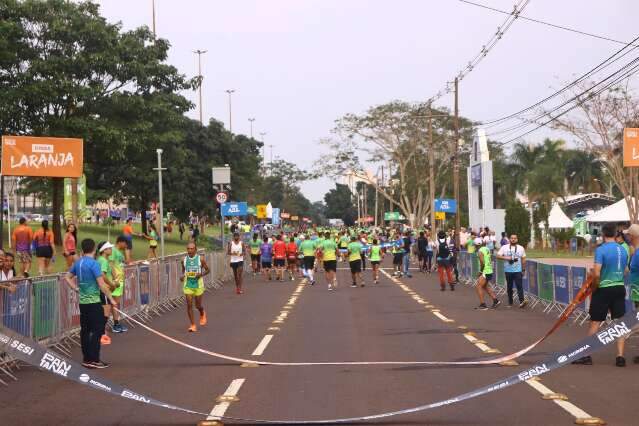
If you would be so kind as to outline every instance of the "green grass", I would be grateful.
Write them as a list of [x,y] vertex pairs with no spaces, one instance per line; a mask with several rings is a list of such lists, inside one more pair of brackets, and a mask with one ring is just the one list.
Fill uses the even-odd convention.
[[[121,232],[123,225],[107,227],[103,225],[87,224],[83,224],[78,226],[78,243],[86,238],[90,238],[98,242],[108,240],[113,243]],[[180,241],[178,230],[174,227],[172,234],[165,234],[165,255],[186,252],[186,240]],[[143,260],[147,258],[149,245],[147,240],[141,237],[134,237],[132,254],[133,260]],[[58,246],[55,261],[52,266],[53,272],[61,272],[66,270],[66,264],[65,259],[62,254],[62,248]],[[10,251],[14,251],[14,249],[9,249],[8,242],[8,233],[7,224],[5,221],[3,229],[4,249]],[[30,272],[31,275],[37,275],[37,266],[36,259],[34,256]],[[141,232],[141,228],[140,224],[133,224],[134,232]],[[38,229],[40,225],[35,223],[28,223],[34,230]],[[15,229],[16,223],[11,223],[11,230]],[[158,246],[157,250],[158,256],[160,253],[160,247]],[[188,238],[187,232],[184,238]]]

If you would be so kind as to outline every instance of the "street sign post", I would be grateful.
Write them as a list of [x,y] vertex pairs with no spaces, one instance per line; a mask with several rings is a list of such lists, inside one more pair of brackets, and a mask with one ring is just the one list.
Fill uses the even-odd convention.
[[226,193],[224,192],[218,192],[216,195],[216,200],[219,204],[223,204],[227,201],[228,197]]
[[212,167],[212,183],[213,187],[217,189],[218,193],[216,199],[220,205],[220,216],[221,220],[220,227],[220,234],[222,246],[224,250],[224,215],[222,209],[222,207],[228,198],[226,194],[223,195],[226,197],[222,202],[218,197],[221,198],[220,193],[223,193],[225,190],[230,189],[231,177],[231,170],[228,164],[225,164],[224,167]]
[[435,213],[435,220],[445,220],[446,218],[446,214],[445,212],[437,211]]

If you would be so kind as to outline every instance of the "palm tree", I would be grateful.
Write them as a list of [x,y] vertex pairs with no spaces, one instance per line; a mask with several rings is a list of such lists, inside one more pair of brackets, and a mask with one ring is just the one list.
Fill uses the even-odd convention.
[[568,189],[570,193],[575,194],[581,192],[600,192],[605,193],[606,189],[604,186],[604,172],[601,162],[597,156],[592,153],[581,150],[574,149],[566,151],[565,172],[565,176],[568,183]]

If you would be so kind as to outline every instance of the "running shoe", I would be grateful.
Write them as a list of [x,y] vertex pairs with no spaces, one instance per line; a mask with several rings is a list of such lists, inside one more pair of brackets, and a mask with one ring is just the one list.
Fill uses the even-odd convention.
[[581,365],[592,365],[592,360],[591,356],[585,356],[571,362],[573,363],[570,364]]
[[491,308],[493,308],[493,309],[498,307],[501,303],[501,301],[497,299],[494,299]]
[[104,369],[109,367],[109,364],[102,361],[99,361],[95,362],[91,362],[91,363],[95,369]]
[[618,367],[625,367],[626,365],[626,361],[624,357],[622,356],[617,356],[616,359],[615,365]]
[[357,284],[355,283],[354,283],[350,286],[353,288],[357,288]]
[[360,285],[360,287],[365,287],[365,283],[362,281]]
[[332,285],[329,284],[328,287],[328,291],[333,291],[333,289]]
[[338,284],[337,280],[334,280],[333,285],[333,286],[336,290],[338,286]]
[[103,334],[100,341],[101,345],[110,345],[112,341],[111,342],[111,338],[108,335],[104,334]]
[[192,325],[188,328],[188,332],[196,332],[197,330],[197,328],[195,324],[190,324]]
[[315,285],[316,281],[314,280],[312,280],[311,283],[311,285]]
[[489,309],[485,303],[482,303],[477,307],[474,309],[481,310],[487,310]]
[[633,362],[636,364],[639,364],[639,356],[637,356],[633,358]]
[[84,361],[86,362],[82,362],[82,366],[89,369],[94,369],[96,368],[93,364],[92,362],[88,362]]
[[378,280],[374,280],[374,284],[376,285],[379,284]]
[[203,326],[207,324],[207,316],[205,310],[202,315],[200,317],[199,323],[202,327]]
[[441,292],[445,291],[445,284],[441,284],[440,287],[440,291],[443,291]]
[[521,302],[520,301],[519,308],[525,308],[526,305],[527,307],[528,302],[529,301],[525,300]]
[[241,294],[241,290],[238,288],[236,288],[236,294],[239,294],[237,295]]
[[455,285],[456,284],[452,283],[448,286],[450,286],[450,290],[453,291],[455,291]]
[[115,333],[120,333],[124,332],[121,325],[119,324],[112,326],[112,332]]

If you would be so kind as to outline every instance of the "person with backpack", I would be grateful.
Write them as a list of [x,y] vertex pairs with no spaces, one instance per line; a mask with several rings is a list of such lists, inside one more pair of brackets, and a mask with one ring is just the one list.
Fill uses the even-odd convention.
[[455,284],[452,273],[453,272],[452,257],[452,253],[450,249],[449,241],[446,236],[446,233],[442,230],[440,230],[437,235],[436,248],[436,259],[441,291],[446,291],[446,283],[448,282],[451,291],[455,291]]
[[49,228],[49,224],[48,220],[43,220],[40,229],[34,233],[33,240],[38,266],[38,272],[40,276],[51,273],[51,264],[54,260],[56,252],[55,248],[53,232]]

